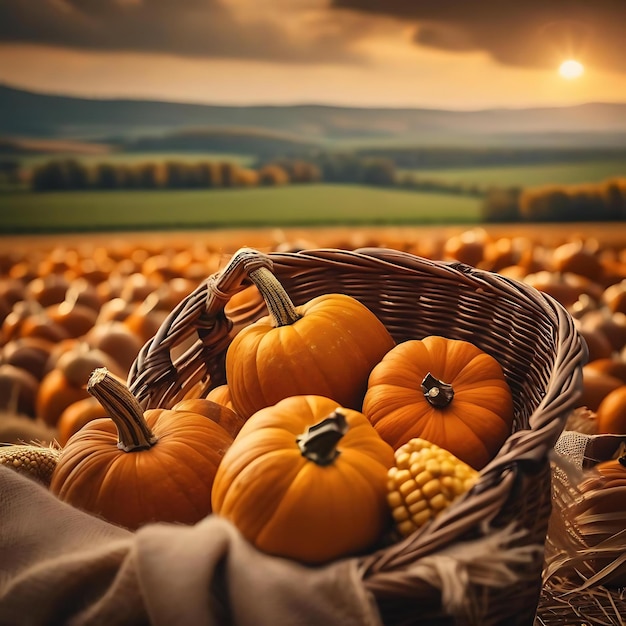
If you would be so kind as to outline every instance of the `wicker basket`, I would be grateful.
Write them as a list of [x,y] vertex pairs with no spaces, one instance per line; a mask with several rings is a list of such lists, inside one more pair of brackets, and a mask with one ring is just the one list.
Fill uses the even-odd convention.
[[225,312],[232,297],[250,284],[249,273],[262,266],[272,270],[297,306],[323,293],[343,293],[355,297],[377,314],[397,342],[436,334],[470,341],[499,360],[513,394],[515,411],[513,431],[494,460],[482,470],[476,486],[438,518],[407,539],[380,547],[371,553],[354,557],[365,588],[373,594],[385,625],[425,624],[533,624],[540,594],[545,537],[551,506],[549,453],[563,429],[568,412],[574,408],[582,385],[582,366],[586,359],[586,348],[565,309],[553,299],[522,283],[460,264],[433,261],[390,249],[368,248],[352,251],[327,249],[265,254],[249,249],[239,250],[224,269],[207,279],[173,310],[154,337],[143,347],[129,374],[129,386],[144,407],[168,406],[204,387],[205,391],[225,382],[224,363],[226,350],[235,330],[266,312],[262,304],[247,306],[232,313],[236,320],[235,328]]

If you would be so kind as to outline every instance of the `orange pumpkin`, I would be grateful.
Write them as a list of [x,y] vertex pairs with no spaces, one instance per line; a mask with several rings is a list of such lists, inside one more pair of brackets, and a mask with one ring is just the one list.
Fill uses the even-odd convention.
[[89,346],[83,342],[78,342],[68,350],[58,356],[53,368],[43,376],[38,389],[36,399],[36,412],[48,425],[55,426],[63,411],[71,404],[89,396],[85,387],[90,375],[96,368],[106,366],[118,377],[124,377],[125,373],[121,367],[110,355]]
[[227,407],[234,411],[230,390],[227,384],[223,384],[217,386],[210,390],[206,397],[207,399]]
[[39,380],[43,377],[48,360],[55,344],[47,340],[34,337],[21,337],[7,342],[2,348],[0,352],[0,362],[10,364],[23,369],[27,371]]
[[143,345],[142,340],[127,326],[123,322],[115,320],[111,320],[106,322],[98,323],[84,336],[85,342],[92,347],[100,350],[112,356],[125,372],[129,372],[132,365]]
[[303,305],[295,307],[281,284],[269,270],[262,268],[250,274],[252,279],[265,299],[270,314],[243,328],[233,339],[227,351],[225,363],[227,381],[235,411],[244,418],[289,396],[309,394],[330,397],[342,406],[360,410],[370,370],[395,343],[382,322],[366,307],[357,300],[344,294],[328,294],[313,298]]
[[604,291],[602,295],[602,300],[612,313],[621,313],[626,314],[626,279],[623,279],[618,283],[608,286]]
[[52,321],[54,323],[64,329],[68,337],[73,338],[77,338],[82,336],[95,326],[98,313],[92,308],[86,305],[80,303],[75,299],[70,299],[66,298],[63,302],[47,306],[45,311]]
[[596,369],[590,362],[582,367],[583,381],[583,387],[579,402],[579,406],[585,406],[593,411],[597,411],[602,401],[609,393],[623,384],[621,380],[614,376]]
[[386,500],[387,471],[394,463],[394,452],[378,435],[363,414],[340,406],[332,399],[310,395],[290,397],[260,411],[249,418],[223,459],[214,482],[212,500],[214,512],[231,521],[249,541],[262,551],[308,563],[321,563],[369,548],[378,540],[391,520]]
[[621,385],[607,394],[601,402],[596,413],[597,429],[599,434],[622,434],[626,435],[626,385]]
[[211,491],[216,470],[226,450],[232,444],[232,438],[220,425],[203,415],[184,409],[150,409],[144,412],[127,387],[110,375],[105,368],[98,368],[91,376],[87,390],[98,399],[110,417],[92,420],[71,437],[65,446],[53,474],[50,489],[61,499],[80,509],[90,512],[129,529],[135,529],[149,522],[172,522],[194,524],[211,512]]
[[39,385],[39,382],[35,376],[26,370],[20,367],[6,363],[0,365],[0,409],[14,412],[32,417],[36,416],[35,399]]
[[72,403],[63,410],[56,424],[56,428],[58,432],[58,442],[62,447],[66,444],[68,440],[86,424],[94,419],[106,417],[105,411],[99,401],[94,396],[88,396]]
[[499,363],[472,343],[438,336],[430,336],[420,340],[410,340],[400,344],[390,351],[372,371],[363,405],[363,412],[370,420],[383,439],[396,449],[413,438],[422,438],[445,449],[476,469],[480,469],[493,458],[511,432],[513,416],[512,395]]
[[199,398],[182,400],[173,406],[173,410],[178,411],[187,411],[207,417],[223,428],[234,438],[239,432],[245,421],[230,408],[208,397],[205,399]]
[[598,374],[605,375],[621,380],[624,385],[626,385],[626,360],[613,356],[615,357],[597,359],[586,364],[587,370],[597,372]]

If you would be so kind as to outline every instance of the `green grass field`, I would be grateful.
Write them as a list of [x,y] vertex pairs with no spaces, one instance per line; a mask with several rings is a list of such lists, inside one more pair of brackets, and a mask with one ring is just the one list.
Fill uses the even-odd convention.
[[30,192],[0,193],[0,233],[77,231],[82,230],[121,230],[219,228],[275,226],[373,225],[380,224],[459,224],[476,223],[480,218],[480,201],[469,197],[379,189],[360,186],[318,184],[320,185],[225,190],[177,191],[135,191],[34,193]]
[[609,178],[620,177],[626,177],[626,161],[615,160],[594,162],[558,164],[543,164],[519,166],[486,167],[462,169],[412,170],[400,170],[405,173],[412,173],[420,179],[442,181],[451,184],[459,183],[492,186],[513,186],[530,187],[549,184],[575,184],[601,182]]

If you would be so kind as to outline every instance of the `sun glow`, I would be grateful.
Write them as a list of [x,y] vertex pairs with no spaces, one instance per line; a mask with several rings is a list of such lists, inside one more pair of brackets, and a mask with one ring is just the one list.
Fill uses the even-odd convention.
[[559,70],[559,74],[564,78],[568,80],[572,80],[577,78],[581,76],[584,72],[584,67],[578,60],[570,59],[565,61],[560,65]]

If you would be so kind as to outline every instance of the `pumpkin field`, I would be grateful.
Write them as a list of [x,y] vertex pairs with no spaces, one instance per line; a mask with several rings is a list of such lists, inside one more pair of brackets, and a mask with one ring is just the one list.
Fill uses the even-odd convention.
[[[626,484],[626,234],[614,224],[460,225],[303,227],[21,235],[2,238],[0,265],[0,463],[40,483],[54,498],[131,532],[154,522],[195,525],[211,514],[232,524],[259,552],[318,567],[354,557],[385,561],[388,550],[406,551],[427,543],[462,511],[467,520],[487,514],[477,494],[496,488],[490,476],[502,470],[502,482],[528,436],[552,446],[561,430],[619,441],[579,475],[580,501],[550,500],[550,474],[522,476],[520,489],[533,492],[524,508],[502,496],[500,515],[527,525],[530,539],[540,541],[548,529],[546,557],[534,562],[535,574],[546,574],[539,613],[561,611],[560,592],[578,587],[581,577],[598,577],[597,593],[611,603],[626,579],[616,515],[623,520]],[[580,528],[579,549],[590,555],[573,569],[555,556],[573,548],[556,529],[554,515]]]

